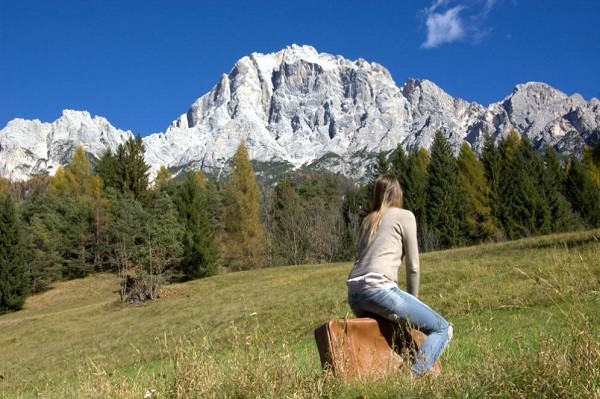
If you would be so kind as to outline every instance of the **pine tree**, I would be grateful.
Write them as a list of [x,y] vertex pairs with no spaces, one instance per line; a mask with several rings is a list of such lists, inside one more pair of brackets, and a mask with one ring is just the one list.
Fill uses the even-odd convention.
[[546,147],[544,154],[544,176],[542,180],[542,186],[544,194],[548,201],[551,218],[551,226],[552,232],[562,232],[574,230],[581,228],[583,224],[580,216],[572,209],[571,205],[564,195],[564,185],[566,177],[566,173],[562,167],[560,160],[556,152],[550,147]]
[[425,246],[423,234],[427,231],[427,190],[429,177],[428,172],[429,165],[431,161],[429,154],[425,148],[421,148],[417,150],[413,150],[409,153],[408,162],[409,167],[407,179],[403,186],[405,203],[404,207],[411,210],[414,214],[417,222],[418,229],[419,241],[423,250],[427,249]]
[[402,188],[405,189],[408,178],[409,162],[407,155],[399,143],[396,149],[392,154],[390,161],[390,173],[396,177],[400,183]]
[[364,206],[363,206],[366,201],[364,197],[365,195],[364,189],[353,186],[349,186],[345,190],[343,197],[342,208],[342,214],[344,221],[344,229],[340,244],[340,248],[337,257],[337,261],[349,261],[355,258],[358,244],[358,232],[361,221],[366,216]]
[[28,278],[25,267],[24,250],[21,234],[21,227],[14,202],[8,194],[0,195],[0,314],[21,309],[28,293]]
[[123,194],[130,193],[138,200],[144,199],[149,185],[149,172],[150,167],[146,163],[144,157],[145,148],[141,136],[134,138],[130,138],[124,143],[119,145],[114,154],[109,150],[102,156],[98,163],[96,170],[105,183],[106,187],[111,187],[116,189]]
[[44,292],[52,282],[62,279],[62,256],[59,250],[61,237],[57,235],[47,227],[47,219],[48,215],[39,215],[37,214],[32,216],[24,228],[24,244],[26,248],[26,260],[27,270],[29,277],[29,286],[32,293]]
[[468,228],[468,233],[470,241],[474,243],[478,243],[489,240],[495,231],[492,219],[490,205],[490,190],[485,175],[485,169],[471,148],[469,144],[465,142],[461,147],[459,155],[457,159],[459,174],[459,180],[461,189],[466,200],[466,221]]
[[150,299],[154,299],[158,292],[159,287],[167,281],[166,274],[177,266],[183,254],[182,238],[184,233],[183,226],[179,223],[177,211],[170,197],[165,193],[161,193],[153,201],[148,212],[149,217],[146,221],[144,243],[147,250],[145,261],[146,268],[144,274],[140,276],[142,281],[147,289],[146,294]]
[[93,255],[93,263],[96,268],[101,267],[107,256],[107,236],[109,224],[109,202],[104,195],[104,184],[99,175],[94,174],[89,181],[86,188],[86,193],[85,200],[90,208],[91,214],[93,238],[93,243],[92,247]]
[[[87,240],[83,252],[92,254],[85,256],[85,262],[92,261],[95,268],[101,265],[103,255],[102,251],[108,221],[107,212],[108,203],[103,194],[103,182],[99,175],[95,174],[92,166],[81,145],[75,151],[73,157],[65,169],[59,168],[51,179],[48,189],[49,194],[57,196],[69,196],[73,201],[77,202],[79,207],[87,210],[90,214],[89,218],[90,232],[93,236],[93,241]],[[80,269],[87,269],[86,265],[81,265]]]
[[543,183],[544,174],[542,161],[527,138],[523,138],[517,141],[517,147],[513,147],[509,141],[506,147],[511,150],[507,152],[506,160],[507,164],[503,177],[505,181],[503,188],[503,220],[505,224],[505,230],[509,238],[516,238],[539,234],[548,234],[551,230],[550,210],[547,198],[540,188]]
[[373,209],[371,194],[373,190],[375,185],[375,181],[381,176],[392,172],[393,167],[388,161],[384,153],[378,153],[376,161],[372,166],[372,171],[370,174],[370,179],[364,187],[364,191],[369,194],[365,196],[365,201],[363,206],[367,213]]
[[485,135],[481,156],[481,162],[484,167],[485,177],[490,188],[490,208],[493,220],[493,223],[499,227],[501,226],[501,213],[502,209],[501,192],[501,178],[503,171],[504,162],[499,150],[494,143],[493,138],[489,135]]
[[33,197],[25,204],[22,212],[25,221],[30,225],[35,221],[37,230],[31,232],[38,240],[28,240],[33,247],[34,252],[39,250],[44,252],[47,248],[49,258],[53,259],[55,254],[58,258],[59,265],[49,265],[41,258],[37,259],[41,261],[40,268],[52,270],[58,267],[61,278],[75,278],[84,276],[91,271],[93,263],[93,216],[88,203],[72,196],[68,191],[58,194],[54,194],[50,191],[46,194],[40,194]]
[[215,240],[215,231],[208,212],[208,204],[206,190],[202,190],[201,183],[204,179],[199,172],[192,172],[187,174],[185,181],[178,189],[174,201],[179,215],[179,219],[184,229],[183,238],[183,257],[181,261],[181,267],[184,280],[194,279],[211,276],[217,273],[218,251]]
[[115,155],[109,148],[104,153],[100,158],[96,165],[95,171],[101,178],[106,188],[113,188],[119,190],[121,185],[118,182],[120,179],[117,162]]
[[390,171],[390,164],[385,154],[383,153],[379,153],[377,157],[377,160],[375,164],[374,169],[375,178],[389,173]]
[[520,136],[516,131],[511,130],[506,137],[500,140],[496,147],[490,135],[486,136],[482,152],[482,162],[485,168],[485,174],[491,190],[491,210],[496,225],[500,227],[505,235],[510,238],[516,238],[521,230],[520,223],[515,217],[515,212],[514,207],[518,200],[519,190],[517,178],[518,171],[515,168],[513,159],[520,145]]
[[573,208],[581,217],[588,226],[593,228],[600,227],[600,188],[595,182],[581,162],[573,157],[570,161],[565,184],[565,193]]
[[108,244],[110,256],[110,260],[117,270],[120,281],[120,286],[119,295],[122,302],[126,300],[126,296],[129,288],[128,283],[131,271],[135,266],[143,265],[148,252],[143,244],[145,241],[145,229],[149,217],[148,213],[136,199],[130,194],[124,195],[114,190],[108,190],[110,207],[111,227],[109,231]]
[[233,167],[227,185],[228,200],[224,212],[224,249],[223,253],[227,266],[234,270],[250,269],[264,266],[267,246],[265,228],[262,222],[260,212],[260,192],[245,144],[241,142],[233,158]]
[[442,131],[437,131],[431,149],[431,160],[428,170],[429,177],[427,191],[427,222],[433,233],[439,238],[441,247],[445,248],[464,244],[465,226],[464,210],[465,200],[460,190],[458,168],[457,162],[453,155],[451,148]]

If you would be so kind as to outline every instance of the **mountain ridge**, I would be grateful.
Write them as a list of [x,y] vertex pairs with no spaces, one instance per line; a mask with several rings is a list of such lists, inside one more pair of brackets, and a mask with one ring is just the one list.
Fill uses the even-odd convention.
[[[542,82],[519,83],[504,99],[486,106],[453,97],[430,80],[409,78],[399,87],[387,69],[380,64],[362,59],[351,61],[341,56],[318,52],[314,47],[293,45],[273,54],[253,53],[238,60],[229,73],[223,74],[211,90],[200,97],[162,132],[143,137],[146,148],[146,159],[154,174],[161,165],[176,171],[200,169],[207,173],[221,174],[242,139],[246,142],[252,160],[266,164],[275,163],[292,168],[306,167],[325,168],[356,179],[364,177],[377,152],[392,152],[399,144],[404,148],[429,147],[437,130],[443,129],[456,152],[464,139],[478,151],[487,133],[497,140],[513,129],[530,139],[538,149],[548,144],[565,154],[578,153],[583,145],[597,139],[600,122],[600,100],[593,98],[587,102],[579,93],[569,96]],[[104,117],[91,117],[88,111],[66,111],[53,123],[15,119],[0,131],[0,174],[13,180],[23,180],[36,173],[54,173],[57,167],[66,163],[75,146],[81,144],[92,158],[99,158],[104,150],[115,148],[133,134],[113,127]]]

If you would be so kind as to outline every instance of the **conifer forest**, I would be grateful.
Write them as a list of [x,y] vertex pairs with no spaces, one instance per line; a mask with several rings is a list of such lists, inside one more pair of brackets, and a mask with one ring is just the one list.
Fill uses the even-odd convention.
[[181,173],[175,177],[163,166],[151,184],[141,138],[131,139],[112,152],[108,152],[93,166],[82,149],[77,147],[69,164],[51,176],[38,176],[23,182],[0,181],[0,314],[20,309],[28,295],[46,290],[55,281],[78,278],[97,272],[113,272],[120,277],[120,286],[114,288],[122,302],[146,301],[157,297],[163,284],[207,277],[224,272],[288,265],[351,261],[355,254],[359,223],[370,210],[369,197],[373,182],[379,175],[388,173],[398,177],[404,192],[404,208],[411,210],[417,218],[420,248],[422,252],[539,235],[600,227],[600,144],[584,149],[582,157],[561,158],[554,149],[535,150],[532,143],[513,132],[495,144],[489,136],[479,156],[465,142],[456,156],[442,132],[438,132],[429,151],[417,148],[406,151],[400,147],[390,154],[379,154],[371,175],[361,184],[331,173],[299,170],[283,174],[274,182],[264,182],[255,174],[245,144],[241,143],[232,161],[229,175],[220,180],[197,171]]

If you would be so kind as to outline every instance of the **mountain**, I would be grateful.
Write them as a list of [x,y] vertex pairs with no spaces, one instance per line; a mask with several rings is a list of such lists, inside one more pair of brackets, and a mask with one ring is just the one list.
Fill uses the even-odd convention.
[[[223,75],[213,89],[194,102],[188,111],[172,122],[165,132],[145,136],[146,158],[154,173],[162,164],[175,171],[198,169],[218,176],[225,169],[241,140],[245,140],[251,157],[260,171],[303,167],[324,168],[355,178],[363,177],[378,152],[390,152],[401,144],[404,148],[429,147],[437,130],[444,130],[455,150],[466,140],[478,151],[486,133],[497,139],[514,129],[530,139],[538,149],[548,144],[567,154],[580,152],[583,145],[597,140],[600,123],[600,100],[585,101],[579,94],[569,96],[543,83],[532,82],[517,85],[512,93],[504,99],[487,107],[453,97],[429,80],[409,79],[400,88],[383,66],[360,59],[355,61],[316,51],[313,47],[292,45],[276,53],[266,54],[254,53],[239,60],[228,74]],[[53,173],[57,166],[66,162],[76,145],[82,144],[91,157],[99,157],[106,148],[112,149],[131,136],[131,132],[116,129],[102,117],[91,118],[88,112],[64,111],[63,115],[52,124],[15,119],[0,131],[0,174],[19,181],[37,173]]]
[[51,123],[43,123],[38,120],[15,119],[9,122],[5,128],[0,131],[0,175],[15,181],[24,180],[36,174],[54,174],[58,166],[68,164],[77,146],[81,144],[91,159],[98,159],[106,149],[114,149],[133,135],[130,131],[123,131],[114,127],[104,118],[96,116],[92,118],[88,112],[82,111],[64,110],[60,118]]

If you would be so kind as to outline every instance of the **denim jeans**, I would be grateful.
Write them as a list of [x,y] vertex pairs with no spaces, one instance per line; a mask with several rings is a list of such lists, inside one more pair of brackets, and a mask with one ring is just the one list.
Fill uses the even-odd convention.
[[395,322],[408,322],[411,326],[426,334],[427,338],[418,351],[411,369],[414,374],[421,375],[427,373],[434,363],[442,354],[452,337],[452,326],[447,321],[425,304],[413,296],[395,287],[389,288],[376,288],[364,289],[356,292],[350,291],[348,295],[348,301],[352,310],[357,317],[367,317],[371,314],[375,314]]

